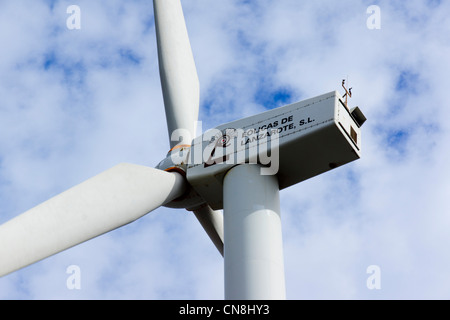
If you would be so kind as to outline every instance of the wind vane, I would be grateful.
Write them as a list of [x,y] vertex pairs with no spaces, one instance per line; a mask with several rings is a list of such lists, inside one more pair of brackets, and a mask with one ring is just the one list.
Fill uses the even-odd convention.
[[343,79],[342,82],[342,87],[343,87],[345,91],[345,95],[344,93],[343,98],[345,98],[345,105],[348,109],[348,97],[352,98],[352,91],[351,93],[352,88],[347,89],[345,86],[345,79]]

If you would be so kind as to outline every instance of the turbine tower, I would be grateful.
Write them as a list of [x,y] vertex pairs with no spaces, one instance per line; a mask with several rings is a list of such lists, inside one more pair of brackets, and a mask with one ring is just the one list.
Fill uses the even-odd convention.
[[18,216],[0,226],[0,277],[131,222],[162,206],[186,209],[193,212],[223,257],[225,266],[225,299],[285,299],[285,288],[279,191],[292,185],[360,158],[361,140],[361,127],[366,118],[358,107],[351,110],[336,91],[219,126],[195,137],[199,108],[199,82],[180,0],[153,0],[160,73],[171,150],[155,168],[132,164],[122,163],[54,197]]

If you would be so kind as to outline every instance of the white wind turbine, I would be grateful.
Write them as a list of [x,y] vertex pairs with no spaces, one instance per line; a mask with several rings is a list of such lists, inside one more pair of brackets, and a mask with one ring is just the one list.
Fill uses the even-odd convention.
[[[0,226],[0,277],[66,249],[127,224],[162,206],[188,209],[194,213],[224,258],[225,268],[225,299],[285,299],[285,288],[279,196],[279,190],[359,158],[361,145],[360,128],[366,119],[358,107],[350,110],[336,91],[217,127],[192,140],[195,134],[199,107],[199,82],[185,24],[180,0],[153,0],[154,7],[161,81],[171,148],[166,158],[155,168],[131,164],[120,164],[62,193],[16,217]],[[224,214],[216,211],[223,208]]]

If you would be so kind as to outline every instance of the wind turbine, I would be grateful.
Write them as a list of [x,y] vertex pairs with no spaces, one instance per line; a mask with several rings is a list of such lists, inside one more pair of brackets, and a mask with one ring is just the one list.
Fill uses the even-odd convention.
[[170,152],[155,168],[138,165],[122,163],[54,197],[18,216],[0,226],[0,277],[66,249],[127,224],[162,206],[186,209],[193,212],[219,251],[224,256],[225,270],[225,299],[285,299],[285,289],[279,191],[299,182],[359,158],[361,146],[361,126],[366,119],[358,107],[350,110],[336,91],[219,126],[195,138],[199,106],[199,83],[180,0],[153,0],[160,72],[170,143]]

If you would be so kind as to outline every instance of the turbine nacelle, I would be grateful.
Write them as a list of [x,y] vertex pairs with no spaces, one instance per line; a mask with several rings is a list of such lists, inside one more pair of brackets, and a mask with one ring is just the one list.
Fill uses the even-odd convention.
[[215,210],[223,209],[223,180],[227,172],[236,165],[249,163],[261,164],[261,175],[277,175],[280,190],[360,158],[361,140],[361,127],[365,120],[365,116],[358,107],[350,111],[338,92],[334,91],[320,96],[268,111],[260,114],[228,123],[209,130],[192,141],[192,146],[183,145],[173,148],[158,166],[160,170],[181,172],[186,178],[192,190],[185,197],[169,204],[187,208],[205,203]]

